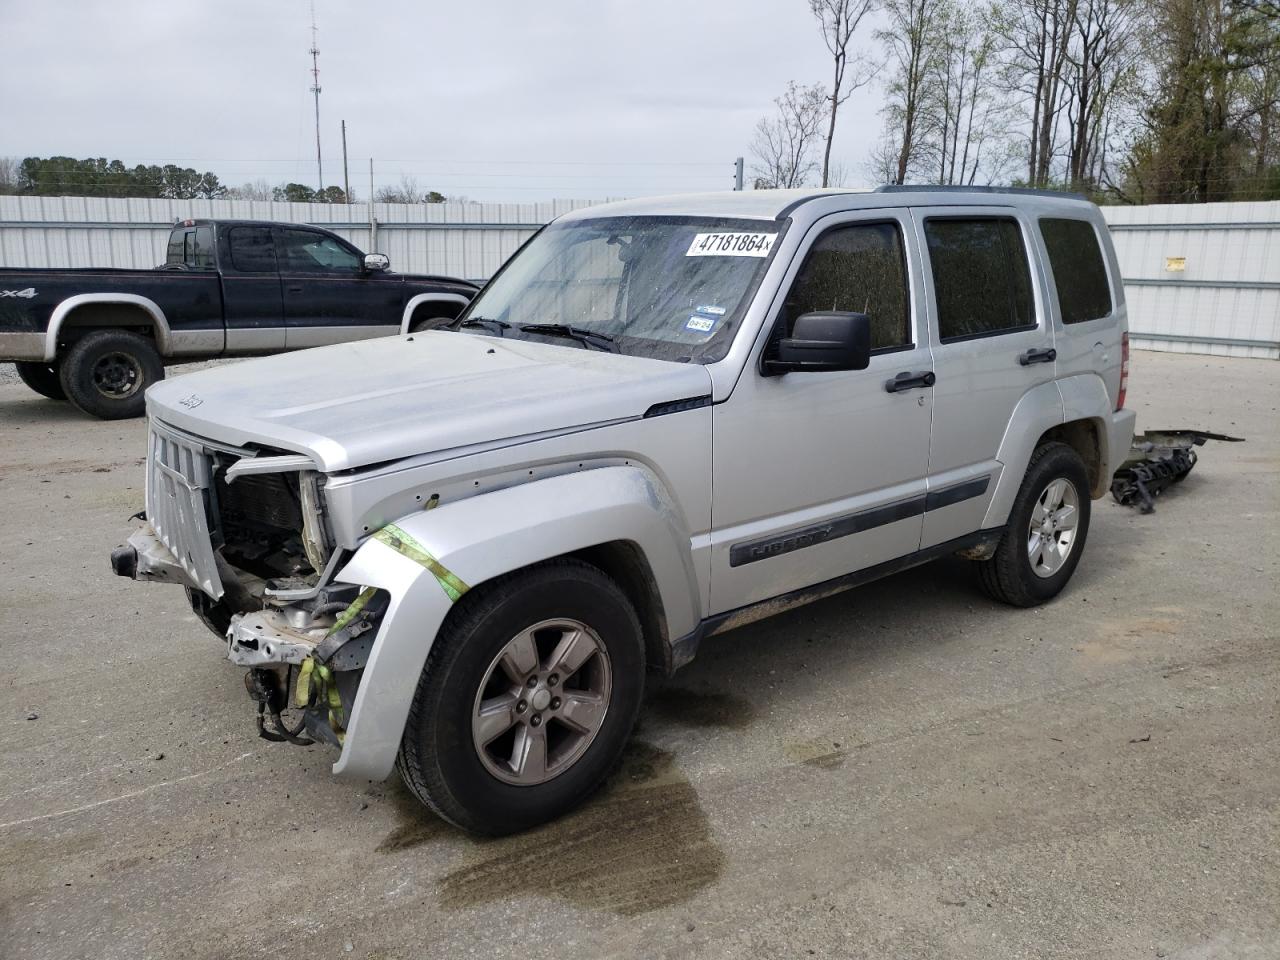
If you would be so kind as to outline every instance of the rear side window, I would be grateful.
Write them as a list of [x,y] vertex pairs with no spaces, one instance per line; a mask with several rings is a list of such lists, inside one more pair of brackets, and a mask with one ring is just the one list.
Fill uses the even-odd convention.
[[864,313],[870,317],[872,349],[889,349],[911,344],[908,304],[908,291],[902,240],[896,223],[859,224],[830,229],[813,244],[791,288],[783,308],[786,330],[790,331],[799,316],[807,312],[840,311]]
[[276,263],[270,228],[244,226],[232,228],[229,233],[229,247],[232,264],[238,272],[276,272]]
[[192,258],[188,265],[198,269],[214,269],[213,231],[211,225],[200,225],[194,231],[193,247],[191,251]]
[[946,342],[1035,328],[1030,271],[1022,234],[1017,221],[1010,218],[987,217],[983,218],[934,218],[926,220],[925,228],[936,298],[940,339]]
[[183,266],[186,262],[186,250],[189,243],[190,230],[176,230],[171,231],[166,251],[166,265],[173,266]]
[[1059,218],[1042,218],[1039,222],[1054,278],[1061,315],[1064,323],[1071,324],[1101,318],[1111,314],[1113,307],[1105,265],[1094,226],[1087,221]]

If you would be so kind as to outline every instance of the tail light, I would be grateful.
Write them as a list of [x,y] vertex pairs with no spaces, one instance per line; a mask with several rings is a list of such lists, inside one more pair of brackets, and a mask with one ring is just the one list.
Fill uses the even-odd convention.
[[1129,335],[1126,331],[1122,334],[1121,355],[1121,373],[1119,389],[1116,405],[1116,411],[1123,409],[1126,399],[1130,361],[1130,344]]

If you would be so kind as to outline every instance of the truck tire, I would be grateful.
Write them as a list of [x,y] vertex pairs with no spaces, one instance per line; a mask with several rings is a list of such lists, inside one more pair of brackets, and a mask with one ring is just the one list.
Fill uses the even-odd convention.
[[561,816],[592,794],[616,765],[636,720],[643,693],[645,662],[642,634],[636,613],[621,589],[599,569],[575,560],[560,560],[499,578],[462,596],[434,641],[415,695],[397,759],[397,766],[410,791],[442,818],[466,830],[487,836],[513,833]]
[[27,361],[16,361],[15,365],[19,377],[31,390],[49,399],[62,401],[68,399],[61,385],[58,365]]
[[1044,603],[1056,596],[1071,578],[1085,547],[1091,512],[1087,471],[1079,454],[1067,444],[1052,441],[1036,448],[1014,503],[1004,533],[992,558],[979,562],[980,579],[985,591],[993,598],[1013,606],[1028,607]]
[[60,383],[68,399],[83,412],[105,420],[139,417],[145,413],[145,389],[164,377],[164,366],[152,341],[140,335],[122,330],[95,330],[74,343],[60,363]]

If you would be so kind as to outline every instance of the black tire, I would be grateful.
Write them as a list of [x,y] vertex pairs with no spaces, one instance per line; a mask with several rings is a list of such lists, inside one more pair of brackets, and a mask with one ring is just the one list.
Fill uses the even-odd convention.
[[[396,764],[409,790],[440,817],[470,832],[494,836],[517,832],[560,816],[577,806],[598,788],[617,763],[637,718],[643,694],[645,663],[643,640],[637,614],[617,584],[595,567],[575,560],[554,561],[497,579],[462,596],[434,641],[415,695]],[[472,718],[481,688],[495,659],[513,638],[537,623],[567,617],[591,627],[607,654],[612,683],[602,723],[579,757],[550,779],[532,786],[504,782],[487,769],[472,736]]]
[[65,401],[67,397],[61,385],[58,365],[39,362],[17,361],[15,365],[19,377],[29,388],[38,394],[52,400]]
[[444,328],[453,323],[456,318],[444,316],[438,316],[425,319],[416,319],[411,323],[410,333],[417,333]]
[[142,416],[145,411],[145,390],[164,377],[164,365],[152,341],[138,334],[120,330],[96,330],[87,334],[70,347],[60,364],[60,383],[67,397],[81,411],[101,419],[112,420]]
[[[1086,542],[1090,518],[1089,486],[1086,468],[1079,454],[1071,446],[1058,442],[1050,442],[1041,446],[1034,452],[1014,503],[1004,533],[991,559],[978,562],[980,581],[986,593],[994,599],[1017,607],[1030,607],[1047,602],[1059,593],[1070,579],[1081,558]],[[1041,496],[1052,482],[1059,479],[1066,480],[1075,488],[1078,517],[1070,550],[1061,566],[1050,576],[1037,576],[1028,552],[1028,539],[1032,516]]]

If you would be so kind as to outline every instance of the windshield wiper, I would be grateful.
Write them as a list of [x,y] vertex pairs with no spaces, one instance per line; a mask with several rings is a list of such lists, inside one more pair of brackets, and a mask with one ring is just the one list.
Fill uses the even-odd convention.
[[500,337],[505,335],[505,331],[511,327],[509,323],[495,318],[477,317],[471,317],[455,325],[453,329],[459,329],[465,327],[479,327],[496,329]]
[[619,352],[613,336],[579,327],[556,323],[522,324],[519,328],[522,332],[529,332],[554,337],[558,336],[573,339],[589,348],[593,347],[610,352]]

